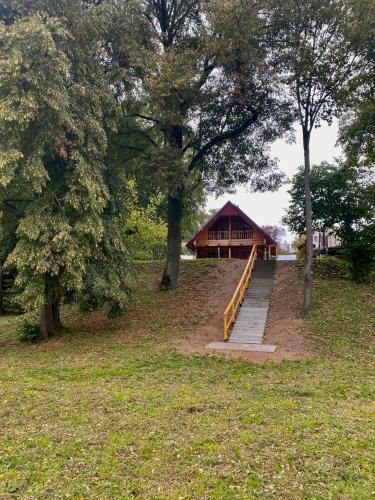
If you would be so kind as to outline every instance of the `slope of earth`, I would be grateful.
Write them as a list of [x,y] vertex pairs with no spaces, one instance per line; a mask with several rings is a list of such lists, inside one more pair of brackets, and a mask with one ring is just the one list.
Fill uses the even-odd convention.
[[[222,356],[239,357],[251,361],[258,362],[271,361],[278,362],[289,359],[301,359],[312,356],[314,352],[314,344],[304,332],[306,326],[302,317],[303,291],[303,285],[296,261],[277,262],[274,285],[264,337],[264,343],[278,345],[276,353],[268,353],[232,351],[221,351]],[[210,342],[221,342],[223,338],[223,313],[238,283],[238,277],[236,281],[226,283],[226,275],[221,275],[215,284],[214,289],[207,298],[208,302],[205,305],[207,310],[205,322],[197,326],[193,331],[187,330],[183,338],[177,338],[174,345],[182,352],[193,354],[203,354],[208,352],[205,346]],[[212,354],[218,351],[210,350]],[[221,289],[221,295],[217,291]]]
[[[303,281],[298,268],[299,263],[295,261],[279,261],[277,267],[273,291],[264,337],[264,342],[270,344],[276,344],[278,347],[273,359],[269,354],[267,358],[275,361],[286,359],[302,359],[314,354],[314,344],[306,333],[305,323],[302,316],[303,304]],[[262,359],[265,360],[264,354]]]
[[0,498],[49,498],[199,499],[300,498],[372,498],[374,490],[374,290],[373,285],[355,285],[338,274],[327,272],[323,265],[318,271],[312,319],[302,327],[313,343],[315,355],[309,359],[257,364],[218,355],[189,355],[175,352],[172,341],[199,326],[206,318],[206,304],[216,293],[215,284],[221,281],[222,263],[211,261],[183,262],[181,286],[174,292],[160,293],[155,288],[162,266],[158,263],[140,265],[137,290],[126,316],[113,321],[97,313],[83,318],[69,310],[65,311],[65,322],[71,327],[62,336],[48,343],[21,346],[12,340],[15,318],[0,318]]

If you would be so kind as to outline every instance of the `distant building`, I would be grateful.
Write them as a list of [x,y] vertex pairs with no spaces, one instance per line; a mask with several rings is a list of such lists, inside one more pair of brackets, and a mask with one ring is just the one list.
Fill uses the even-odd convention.
[[237,206],[230,202],[227,202],[190,240],[186,245],[193,253],[196,258],[231,258],[248,259],[254,245],[256,245],[257,251],[257,258],[261,260],[266,260],[276,256],[276,252],[277,242],[251,219]]
[[341,241],[339,237],[332,231],[326,232],[319,232],[317,231],[313,233],[313,241],[314,247],[317,252],[323,252],[328,251],[328,249],[336,247],[341,245]]

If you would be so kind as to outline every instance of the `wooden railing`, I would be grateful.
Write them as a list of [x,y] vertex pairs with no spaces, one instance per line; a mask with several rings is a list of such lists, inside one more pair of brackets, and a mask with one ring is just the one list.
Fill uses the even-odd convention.
[[219,230],[217,231],[209,231],[208,234],[208,240],[217,240],[240,239],[252,239],[253,237],[253,231],[251,230],[233,230],[230,232],[227,230]]
[[253,232],[254,231],[245,229],[246,230],[232,230],[231,234],[231,238],[234,239],[252,239],[253,237]]
[[234,323],[238,313],[238,310],[244,300],[245,294],[257,256],[257,247],[258,246],[254,245],[251,252],[247,263],[244,271],[237,287],[224,313],[224,341],[227,341],[229,338],[229,332],[232,325]]
[[229,238],[229,231],[225,230],[220,230],[218,231],[209,231],[208,234],[208,239],[211,240],[228,240]]

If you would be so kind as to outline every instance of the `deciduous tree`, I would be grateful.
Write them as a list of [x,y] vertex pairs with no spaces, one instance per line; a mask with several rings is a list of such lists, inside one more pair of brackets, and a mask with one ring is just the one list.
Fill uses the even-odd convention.
[[[110,70],[117,80],[113,85],[126,119],[138,123],[138,134],[146,138],[149,148],[144,164],[150,180],[164,193],[167,200],[168,239],[166,264],[161,284],[162,289],[174,287],[178,279],[181,241],[181,225],[190,192],[201,183],[217,191],[228,189],[238,183],[246,183],[256,189],[272,189],[278,187],[281,176],[268,154],[268,144],[285,131],[290,121],[290,116],[277,87],[277,80],[268,56],[269,49],[265,43],[265,20],[261,14],[262,3],[256,1],[218,0],[203,2],[196,0],[137,0],[130,2],[116,1],[107,3],[107,14],[110,21],[110,35],[107,46]],[[132,101],[123,97],[130,94],[134,97]]]
[[313,251],[313,236],[311,191],[309,183],[310,175],[310,142],[312,131],[323,121],[331,123],[333,118],[339,115],[343,105],[347,102],[351,79],[356,76],[363,66],[363,60],[361,52],[363,48],[362,37],[368,26],[366,19],[369,3],[365,1],[355,2],[348,0],[282,0],[274,3],[273,13],[274,41],[280,48],[279,68],[295,100],[299,123],[302,128],[304,160],[304,206],[305,218],[304,222],[307,246],[304,273],[304,310],[306,314],[310,311],[311,305],[312,283],[311,270]]
[[[310,174],[310,183],[312,198],[312,226],[316,230],[328,233],[333,232],[340,238],[344,256],[348,259],[350,275],[357,281],[362,281],[367,278],[375,261],[375,181],[365,168],[353,167],[350,163],[342,164],[333,164],[323,163],[318,165],[313,165]],[[291,203],[283,222],[291,229],[298,234],[304,234],[304,205],[303,201],[304,171],[302,167],[299,172],[294,176],[291,191],[290,189]]]
[[341,120],[340,133],[340,143],[344,147],[348,160],[354,165],[362,165],[368,168],[375,168],[375,15],[372,18],[372,27],[369,31],[366,54],[366,69],[352,82],[351,107],[346,116]]

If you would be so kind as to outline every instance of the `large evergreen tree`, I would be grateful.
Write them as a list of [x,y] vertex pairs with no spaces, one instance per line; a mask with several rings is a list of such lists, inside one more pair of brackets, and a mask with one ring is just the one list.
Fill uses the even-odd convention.
[[[127,291],[126,283],[122,273],[125,254],[120,232],[113,214],[119,201],[111,201],[111,190],[104,162],[107,144],[103,111],[110,104],[109,93],[102,75],[100,46],[95,21],[82,2],[74,2],[75,11],[71,11],[72,2],[62,2],[57,6],[66,8],[66,16],[60,15],[61,21],[48,15],[48,3],[45,2],[45,14],[23,12],[7,25],[0,25],[0,145],[0,203],[4,216],[11,209],[17,218],[17,230],[15,246],[6,260],[17,269],[17,285],[21,292],[20,299],[25,307],[40,307],[40,329],[42,337],[47,338],[61,327],[59,308],[62,297],[83,292],[86,304],[98,305],[107,300],[117,310],[121,308]],[[102,274],[98,277],[98,268]],[[109,278],[112,286],[108,287]]]

